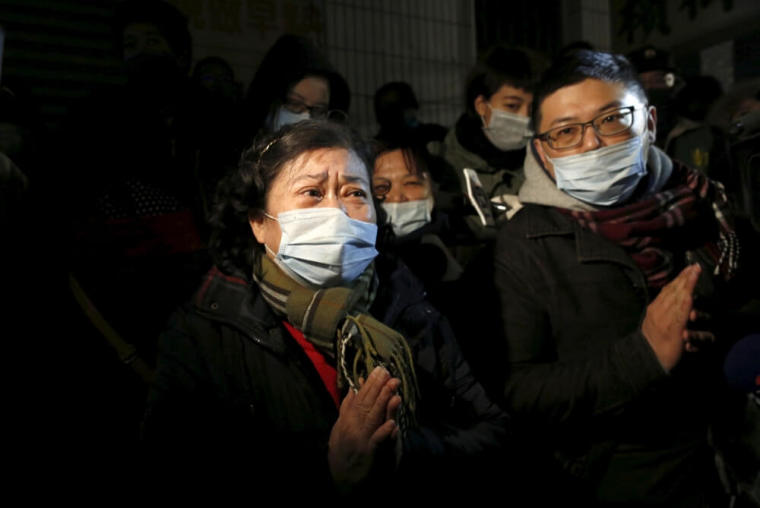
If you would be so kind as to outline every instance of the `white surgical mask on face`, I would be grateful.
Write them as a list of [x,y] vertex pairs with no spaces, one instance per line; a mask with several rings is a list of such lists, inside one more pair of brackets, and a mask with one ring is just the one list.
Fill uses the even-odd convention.
[[483,131],[489,141],[495,146],[502,151],[514,150],[525,147],[532,133],[528,127],[530,118],[494,108],[487,104],[491,111],[491,116],[487,126],[484,119]]
[[557,187],[573,197],[590,204],[601,206],[610,206],[625,202],[632,195],[641,179],[646,173],[646,162],[650,142],[648,132],[620,143],[565,157],[547,158],[553,165]]
[[286,125],[297,123],[301,121],[310,119],[310,114],[307,110],[302,113],[293,113],[284,106],[280,106],[274,115],[273,124],[273,131],[277,131],[282,127]]
[[398,237],[406,235],[418,229],[431,222],[431,215],[433,207],[433,198],[431,196],[425,199],[396,203],[381,203],[382,207],[385,211],[394,233]]
[[366,222],[350,218],[339,208],[305,208],[282,212],[275,218],[266,214],[269,218],[278,221],[282,232],[278,252],[274,253],[269,247],[265,246],[274,256],[275,263],[295,280],[302,284],[318,288],[342,285],[350,282],[357,278],[378,254],[375,245],[377,230],[376,224]]

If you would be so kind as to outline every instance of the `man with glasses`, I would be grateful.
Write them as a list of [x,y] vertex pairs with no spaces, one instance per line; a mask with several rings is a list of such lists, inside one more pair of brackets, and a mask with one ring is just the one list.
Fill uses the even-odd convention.
[[697,307],[716,303],[738,268],[738,243],[727,214],[724,190],[700,174],[678,164],[653,145],[657,116],[628,61],[622,56],[583,50],[556,61],[534,93],[532,116],[534,139],[525,164],[526,181],[519,194],[524,207],[500,229],[495,254],[495,279],[507,357],[503,387],[504,403],[513,416],[517,440],[526,452],[521,465],[527,479],[516,484],[535,488],[530,495],[565,504],[574,500],[582,506],[707,506],[719,486],[706,440],[711,398],[717,386],[707,365],[717,356],[707,343],[720,333],[697,320]]

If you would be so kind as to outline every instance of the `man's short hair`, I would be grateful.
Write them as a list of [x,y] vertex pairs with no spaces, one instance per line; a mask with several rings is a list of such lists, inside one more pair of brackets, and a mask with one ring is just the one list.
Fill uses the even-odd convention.
[[539,64],[536,59],[522,49],[499,45],[495,45],[485,52],[469,75],[467,80],[465,97],[466,101],[466,111],[472,116],[479,117],[474,107],[474,101],[480,94],[488,99],[505,85],[531,92],[536,84],[540,75]]
[[540,110],[541,105],[547,97],[562,88],[576,84],[588,79],[595,79],[610,83],[622,83],[626,89],[636,94],[642,101],[647,102],[646,94],[631,63],[623,55],[587,50],[578,50],[557,59],[546,72],[534,92],[532,108],[532,129],[537,132],[541,121]]

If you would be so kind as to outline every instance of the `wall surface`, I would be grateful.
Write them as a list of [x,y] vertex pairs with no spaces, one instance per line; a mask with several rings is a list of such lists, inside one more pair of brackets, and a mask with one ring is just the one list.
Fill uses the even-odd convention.
[[[682,0],[665,0],[664,13],[670,32],[665,34],[656,28],[647,35],[642,29],[635,30],[632,41],[621,31],[625,18],[623,10],[625,0],[610,0],[613,31],[613,51],[626,53],[647,43],[670,51],[673,65],[683,74],[708,74],[717,77],[726,90],[737,80],[760,75],[760,59],[758,55],[760,48],[760,3],[756,0],[734,0],[727,2],[720,0],[711,0],[705,5],[700,1],[693,2],[696,8],[695,15],[691,16],[688,7],[689,3]],[[730,9],[725,9],[725,4],[730,4]]]
[[463,110],[464,80],[475,59],[475,37],[472,2],[468,0],[422,0],[411,2],[396,0],[373,1],[369,0],[348,1],[326,0],[327,51],[332,61],[348,81],[352,91],[351,115],[353,124],[367,136],[376,132],[372,100],[375,90],[388,81],[407,81],[412,85],[420,103],[420,121],[437,123],[447,126],[452,125]]

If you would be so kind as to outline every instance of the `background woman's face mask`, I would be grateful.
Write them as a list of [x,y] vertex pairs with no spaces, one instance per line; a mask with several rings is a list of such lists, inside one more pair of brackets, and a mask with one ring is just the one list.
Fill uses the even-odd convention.
[[532,133],[528,127],[529,123],[529,118],[524,116],[497,109],[488,104],[491,111],[490,119],[487,126],[484,119],[483,131],[489,141],[499,149],[503,151],[514,150],[522,148],[526,145]]
[[431,215],[434,204],[433,197],[430,196],[425,199],[403,202],[381,203],[382,208],[385,210],[388,222],[391,224],[394,234],[398,237],[406,235],[422,227],[431,222]]
[[276,112],[275,112],[272,125],[273,131],[276,131],[286,125],[297,123],[301,121],[310,119],[310,114],[307,110],[301,113],[295,113],[289,110],[284,106],[280,106]]

